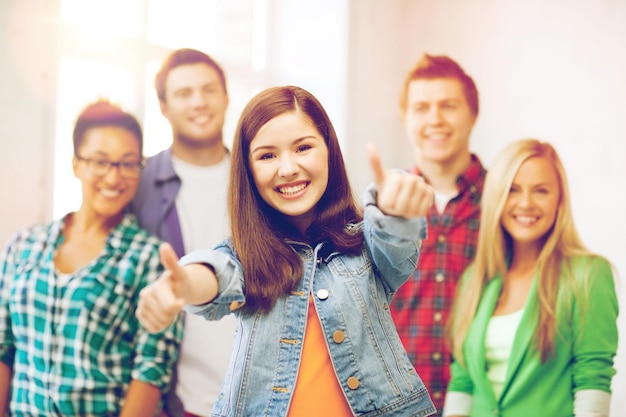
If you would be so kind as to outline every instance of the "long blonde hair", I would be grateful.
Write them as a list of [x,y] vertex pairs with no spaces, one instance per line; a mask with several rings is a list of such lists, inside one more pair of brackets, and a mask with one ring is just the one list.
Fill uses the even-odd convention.
[[[560,191],[559,206],[555,222],[545,239],[543,247],[537,260],[536,269],[539,278],[537,286],[539,310],[538,324],[534,336],[534,345],[544,361],[554,353],[557,313],[562,308],[569,308],[568,303],[572,297],[563,297],[558,299],[562,303],[557,306],[557,298],[561,285],[565,282],[565,287],[578,297],[583,293],[578,289],[568,262],[571,257],[581,255],[592,255],[584,246],[576,230],[572,216],[568,185],[565,172],[561,161],[555,150],[550,144],[533,139],[523,139],[511,143],[502,150],[488,171],[483,191],[480,223],[476,255],[474,261],[468,270],[465,279],[459,282],[455,299],[447,326],[448,341],[456,359],[462,362],[462,346],[478,307],[484,289],[489,281],[498,276],[505,276],[507,268],[507,259],[510,259],[512,248],[510,238],[501,225],[501,218],[513,180],[523,162],[533,157],[543,157],[552,163],[557,173]],[[578,286],[586,287],[587,273]]]

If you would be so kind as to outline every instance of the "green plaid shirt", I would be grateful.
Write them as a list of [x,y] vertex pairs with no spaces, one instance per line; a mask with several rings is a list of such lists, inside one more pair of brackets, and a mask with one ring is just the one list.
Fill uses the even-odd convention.
[[177,358],[182,329],[179,321],[158,335],[151,335],[142,328],[135,316],[139,291],[162,272],[158,252],[159,240],[138,227],[132,215],[126,215],[123,220],[109,235],[104,249],[99,256],[88,265],[76,271],[64,281],[60,280],[53,261],[56,250],[63,241],[62,228],[64,219],[49,224],[27,228],[17,233],[0,256],[0,359],[13,369],[10,409],[13,416],[118,416],[131,379],[146,382],[164,390],[170,382],[171,371]]

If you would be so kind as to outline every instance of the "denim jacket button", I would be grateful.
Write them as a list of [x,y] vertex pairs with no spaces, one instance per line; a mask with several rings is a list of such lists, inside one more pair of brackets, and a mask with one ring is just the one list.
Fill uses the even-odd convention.
[[333,339],[335,343],[339,344],[343,342],[345,338],[345,335],[343,331],[337,330],[333,333]]
[[322,300],[326,300],[329,296],[329,291],[326,289],[321,289],[317,291],[316,296],[317,294],[318,299]]
[[355,377],[349,377],[347,381],[347,384],[350,389],[355,390],[359,387],[360,383],[360,381]]

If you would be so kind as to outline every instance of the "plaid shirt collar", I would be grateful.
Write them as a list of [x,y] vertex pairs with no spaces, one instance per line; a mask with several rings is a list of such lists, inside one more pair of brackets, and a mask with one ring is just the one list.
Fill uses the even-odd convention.
[[[470,191],[475,191],[475,185],[485,174],[485,170],[479,158],[476,154],[470,154],[471,159],[470,164],[466,170],[457,177],[456,182],[460,194],[464,192],[470,187]],[[421,176],[425,178],[428,183],[428,179],[417,166],[414,166],[411,171],[413,173]]]

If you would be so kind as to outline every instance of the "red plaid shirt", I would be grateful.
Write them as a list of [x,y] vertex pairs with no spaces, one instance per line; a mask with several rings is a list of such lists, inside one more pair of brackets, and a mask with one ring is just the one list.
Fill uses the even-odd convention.
[[[444,326],[447,319],[453,298],[456,284],[462,273],[474,257],[476,248],[480,214],[480,199],[486,172],[477,156],[472,154],[472,161],[467,170],[457,178],[458,195],[448,203],[443,213],[438,213],[434,204],[428,216],[428,237],[423,241],[417,268],[407,282],[398,290],[391,305],[391,311],[400,336],[412,362],[427,388],[440,415],[450,374],[451,353],[445,345]],[[413,173],[421,174],[415,167]]]

